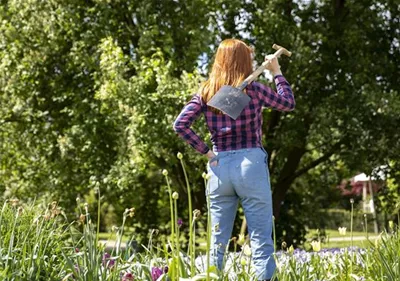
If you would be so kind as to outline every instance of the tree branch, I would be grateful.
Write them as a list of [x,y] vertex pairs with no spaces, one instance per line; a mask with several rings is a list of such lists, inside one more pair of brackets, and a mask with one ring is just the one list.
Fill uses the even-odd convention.
[[331,150],[327,153],[319,158],[311,162],[307,165],[299,170],[298,170],[293,174],[291,175],[290,179],[293,180],[298,177],[327,160],[338,150],[343,143],[343,140],[339,141],[339,142],[332,146]]

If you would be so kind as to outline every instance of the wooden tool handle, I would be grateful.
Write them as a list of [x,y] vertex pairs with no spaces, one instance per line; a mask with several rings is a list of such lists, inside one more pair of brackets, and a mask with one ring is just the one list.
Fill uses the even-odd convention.
[[[267,60],[263,62],[261,66],[257,68],[254,72],[247,77],[239,87],[239,89],[243,90],[247,85],[253,81],[265,70],[267,65],[272,62],[270,61],[272,60]],[[290,57],[293,54],[286,49],[278,45],[274,44],[272,47],[277,50],[273,55],[272,59],[277,58],[278,58],[283,54]]]

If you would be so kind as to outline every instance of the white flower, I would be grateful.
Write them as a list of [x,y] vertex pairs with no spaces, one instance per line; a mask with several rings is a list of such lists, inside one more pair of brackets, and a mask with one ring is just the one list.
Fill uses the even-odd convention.
[[179,198],[179,193],[177,192],[173,192],[172,197],[175,201],[176,200]]
[[346,235],[346,232],[347,228],[345,227],[339,227],[338,230],[340,235]]
[[251,256],[252,252],[250,246],[247,244],[246,243],[243,247],[243,253],[247,256]]

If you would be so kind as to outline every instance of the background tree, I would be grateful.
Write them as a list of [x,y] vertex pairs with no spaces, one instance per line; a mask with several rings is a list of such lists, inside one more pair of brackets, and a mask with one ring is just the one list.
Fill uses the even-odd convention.
[[[222,38],[233,37],[241,38],[255,47],[256,61],[260,63],[276,42],[294,52],[292,59],[281,59],[282,68],[295,93],[297,109],[289,114],[264,110],[264,143],[268,152],[279,238],[301,244],[310,211],[322,207],[328,207],[337,182],[359,171],[370,171],[377,166],[386,164],[393,170],[400,151],[398,130],[400,106],[398,81],[399,65],[399,5],[394,1],[260,1],[208,1],[204,0],[132,1],[38,1],[2,0],[0,10],[0,97],[1,175],[0,186],[5,198],[12,196],[46,196],[60,200],[73,213],[76,196],[86,196],[90,202],[95,202],[93,188],[99,188],[103,203],[102,211],[110,217],[112,212],[120,213],[127,207],[136,206],[136,227],[144,234],[148,228],[162,228],[166,223],[167,196],[161,169],[167,169],[172,178],[174,190],[185,192],[182,169],[175,156],[178,151],[183,152],[194,192],[195,207],[204,208],[204,188],[201,176],[206,162],[172,132],[172,122],[184,104],[197,89],[204,76],[198,71],[206,71],[212,61],[212,54]],[[204,126],[198,121],[195,128],[207,140]],[[185,216],[185,196],[180,196],[181,214]]]

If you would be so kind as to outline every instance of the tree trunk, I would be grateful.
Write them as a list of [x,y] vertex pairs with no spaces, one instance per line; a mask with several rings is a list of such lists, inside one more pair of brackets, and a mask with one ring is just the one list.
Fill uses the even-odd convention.
[[286,193],[295,179],[295,177],[290,176],[295,173],[302,157],[307,151],[303,148],[293,148],[289,154],[286,162],[281,172],[278,180],[273,189],[273,212],[276,219],[279,219],[281,205],[285,198]]

